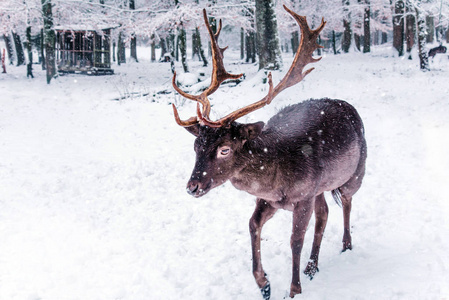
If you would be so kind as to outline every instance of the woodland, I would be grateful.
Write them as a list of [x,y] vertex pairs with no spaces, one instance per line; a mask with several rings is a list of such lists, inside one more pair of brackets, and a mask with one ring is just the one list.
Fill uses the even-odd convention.
[[[419,59],[421,70],[429,70],[427,43],[449,43],[449,2],[441,0],[312,0],[297,1],[231,0],[226,1],[208,0],[173,0],[167,1],[137,0],[4,0],[0,4],[0,36],[4,41],[6,52],[3,59],[8,64],[22,65],[28,64],[27,75],[32,77],[32,64],[40,63],[47,72],[47,83],[57,74],[55,51],[55,26],[82,25],[97,30],[106,26],[113,28],[111,35],[111,59],[118,64],[126,63],[125,49],[130,50],[130,59],[138,61],[137,44],[150,47],[152,61],[173,59],[182,62],[184,72],[189,72],[188,61],[194,59],[203,61],[204,65],[208,64],[208,39],[201,12],[203,8],[207,9],[211,25],[216,29],[218,19],[226,19],[225,31],[232,31],[239,36],[230,47],[240,48],[241,61],[259,63],[259,69],[282,69],[281,52],[294,52],[298,46],[300,37],[296,25],[289,15],[284,13],[282,4],[307,17],[312,28],[317,26],[323,17],[327,23],[319,39],[325,50],[336,55],[350,51],[371,52],[371,46],[389,43],[394,47],[397,56]],[[160,57],[156,57],[156,48],[161,48]]]

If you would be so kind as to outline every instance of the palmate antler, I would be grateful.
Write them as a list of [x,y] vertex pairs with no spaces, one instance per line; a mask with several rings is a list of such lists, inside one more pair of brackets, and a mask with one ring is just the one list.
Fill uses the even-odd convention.
[[[323,18],[320,25],[316,30],[311,30],[307,23],[306,17],[298,15],[284,5],[284,9],[294,17],[300,27],[301,33],[301,38],[299,46],[292,64],[290,68],[282,80],[273,88],[271,72],[268,76],[269,90],[267,95],[262,99],[254,103],[239,109],[216,121],[209,120],[210,108],[210,103],[207,97],[218,89],[219,85],[226,79],[236,79],[244,74],[234,75],[230,74],[225,71],[223,61],[223,53],[226,48],[219,48],[217,42],[222,25],[220,20],[218,32],[214,35],[208,21],[206,11],[203,9],[204,18],[211,38],[213,61],[213,68],[211,84],[204,92],[196,96],[188,94],[180,90],[175,81],[176,73],[173,78],[173,85],[176,91],[186,98],[199,102],[197,108],[197,116],[184,121],[180,120],[176,107],[173,105],[174,112],[177,123],[182,126],[187,127],[199,123],[206,126],[213,127],[220,127],[227,126],[237,119],[265,106],[269,104],[283,90],[296,84],[303,80],[314,68],[311,68],[303,72],[304,67],[308,64],[319,61],[321,58],[316,59],[311,56],[316,49],[324,47],[318,45],[317,40],[318,36],[324,27],[326,23]],[[202,112],[199,107],[199,103],[202,103]]]

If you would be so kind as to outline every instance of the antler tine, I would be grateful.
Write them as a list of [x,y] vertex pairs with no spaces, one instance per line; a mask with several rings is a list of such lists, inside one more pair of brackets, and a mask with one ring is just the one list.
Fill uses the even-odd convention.
[[192,117],[185,121],[182,121],[180,118],[177,110],[175,104],[172,104],[173,109],[174,113],[175,121],[176,119],[177,124],[183,127],[187,127],[195,125],[198,121],[197,117]]
[[211,41],[212,56],[213,68],[211,76],[211,82],[209,87],[199,95],[192,95],[182,91],[176,84],[176,71],[174,74],[172,82],[174,89],[182,96],[190,100],[196,101],[202,104],[202,109],[201,113],[197,113],[197,117],[192,117],[185,121],[180,120],[179,115],[174,105],[173,106],[175,119],[178,124],[185,127],[194,125],[199,122],[203,124],[208,121],[211,107],[210,102],[207,97],[216,91],[222,82],[228,79],[239,79],[244,74],[231,74],[225,71],[223,60],[223,53],[229,47],[221,48],[218,45],[218,38],[222,28],[222,21],[219,19],[219,25],[216,33],[214,33],[209,23],[206,11],[207,10],[203,9],[203,16]]
[[218,127],[227,126],[232,122],[245,115],[262,107],[271,103],[272,99],[276,97],[281,91],[298,83],[304,79],[314,68],[310,68],[304,72],[302,71],[307,64],[319,61],[321,58],[316,59],[311,56],[316,49],[323,47],[318,44],[317,41],[318,36],[324,27],[326,23],[323,18],[320,25],[316,30],[311,30],[307,23],[306,17],[297,14],[284,5],[284,9],[294,17],[300,27],[301,33],[301,38],[299,46],[292,64],[290,68],[284,77],[274,89],[272,86],[271,72],[268,76],[268,81],[270,86],[268,94],[262,99],[252,104],[237,110],[214,122],[207,122],[206,125],[212,127]]
[[208,89],[204,92],[207,96],[210,95],[216,91],[222,82],[228,79],[236,79],[240,78],[243,74],[231,74],[226,71],[224,66],[223,59],[223,52],[229,47],[221,48],[218,45],[218,40],[222,27],[222,22],[223,21],[219,20],[219,25],[216,33],[213,32],[212,28],[209,23],[206,10],[203,8],[203,15],[209,34],[211,40],[211,44],[213,67],[212,76],[211,80],[211,84]]

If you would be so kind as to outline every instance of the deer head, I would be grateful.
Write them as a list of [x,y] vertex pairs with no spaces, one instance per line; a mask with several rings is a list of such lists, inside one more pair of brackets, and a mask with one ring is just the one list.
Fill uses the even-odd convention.
[[291,67],[281,81],[274,88],[271,73],[268,74],[269,91],[265,97],[254,103],[239,109],[215,121],[211,120],[209,115],[211,108],[208,96],[215,92],[224,80],[240,78],[243,74],[234,75],[226,72],[223,62],[223,54],[226,49],[218,47],[218,39],[222,26],[221,19],[217,32],[213,32],[209,24],[207,15],[205,10],[203,10],[204,19],[211,41],[213,68],[210,86],[199,95],[191,95],[184,92],[176,85],[176,73],[174,74],[172,83],[176,91],[184,97],[197,102],[197,115],[182,121],[174,104],[173,107],[176,122],[197,137],[195,141],[196,163],[190,179],[187,185],[187,192],[198,198],[205,194],[213,188],[222,184],[234,176],[245,167],[249,160],[248,155],[248,142],[253,141],[261,135],[265,123],[241,124],[235,121],[248,114],[269,104],[283,90],[300,82],[313,68],[303,71],[306,64],[318,62],[321,58],[314,59],[311,54],[318,48],[322,48],[316,41],[319,34],[325,25],[324,19],[315,31],[309,28],[305,17],[298,15],[285,6],[285,10],[290,13],[297,22],[301,30],[301,41]]

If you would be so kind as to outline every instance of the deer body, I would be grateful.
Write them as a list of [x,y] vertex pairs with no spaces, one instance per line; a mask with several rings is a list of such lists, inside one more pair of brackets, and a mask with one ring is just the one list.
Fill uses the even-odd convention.
[[296,14],[284,6],[301,27],[301,41],[292,65],[282,80],[274,87],[270,73],[268,77],[269,91],[263,99],[239,109],[216,121],[209,120],[211,107],[208,96],[214,92],[224,80],[238,78],[243,74],[235,75],[226,72],[222,59],[225,48],[220,48],[217,42],[221,27],[221,19],[217,33],[213,33],[204,9],[204,19],[211,38],[213,69],[210,86],[199,95],[191,95],[184,92],[176,85],[176,72],[173,78],[173,85],[176,91],[186,98],[198,102],[196,116],[184,121],[180,119],[176,108],[173,104],[175,121],[197,137],[194,146],[196,161],[192,174],[187,184],[187,192],[195,197],[203,196],[212,189],[229,180],[237,189],[245,191],[257,197],[256,207],[249,223],[252,248],[253,274],[265,300],[270,298],[271,286],[262,267],[260,249],[262,227],[280,208],[294,212],[291,240],[292,258],[292,278],[290,290],[291,297],[301,293],[300,274],[300,258],[306,230],[313,212],[315,212],[315,231],[310,259],[304,273],[312,278],[318,270],[318,259],[321,242],[327,221],[328,209],[323,192],[332,191],[334,198],[342,203],[344,224],[343,250],[352,249],[350,230],[350,217],[352,197],[360,187],[365,172],[366,146],[362,121],[356,110],[345,101],[327,99],[309,100],[284,108],[269,120],[266,125],[262,122],[247,124],[237,123],[237,119],[268,104],[283,90],[301,81],[312,69],[303,71],[304,67],[319,60],[312,57],[313,51],[320,47],[315,41],[325,25],[324,19],[317,29],[313,30],[309,28],[305,17]]
[[345,102],[337,100],[324,99],[320,100],[311,100],[285,108],[269,120],[259,137],[245,143],[240,160],[237,164],[245,166],[236,175],[230,178],[231,183],[238,189],[246,191],[251,194],[264,199],[277,208],[292,210],[294,204],[302,199],[336,189],[349,180],[356,170],[365,149],[363,141],[363,126],[359,117],[353,108]]

